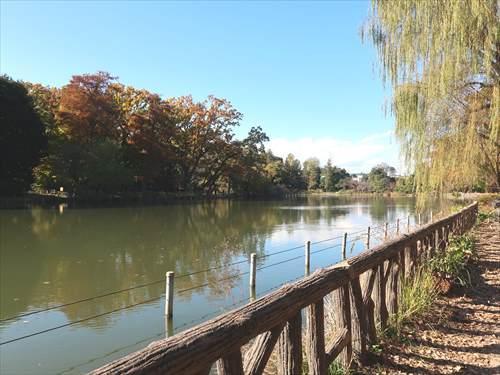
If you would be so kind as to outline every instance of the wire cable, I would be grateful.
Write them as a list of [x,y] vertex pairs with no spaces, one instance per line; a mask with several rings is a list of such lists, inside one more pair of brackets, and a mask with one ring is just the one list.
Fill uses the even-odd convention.
[[[59,329],[74,325],[125,310],[141,305],[157,301],[163,298],[165,294],[161,294],[160,296],[152,298],[136,303],[84,318],[32,333],[14,338],[0,343],[0,346],[28,338],[53,331]],[[50,307],[46,309],[18,315],[15,317],[2,319],[0,322],[39,313],[46,311],[87,301],[151,285],[164,281],[164,279],[153,282],[139,285],[117,291],[107,293],[97,296],[91,297],[77,301]],[[256,270],[259,271],[298,259],[303,258],[304,254],[260,267]],[[208,286],[212,283],[208,282],[180,290],[176,293],[177,295]],[[219,282],[230,280],[249,274],[249,272],[245,271],[216,281]],[[300,246],[265,255],[260,258],[264,258],[281,253],[302,248],[302,246]],[[205,272],[216,269],[223,268],[221,267],[213,267],[207,270],[192,272],[194,273],[181,275],[178,278],[186,277],[195,274]],[[310,252],[314,254],[341,246],[340,244],[330,246]],[[346,241],[354,246],[356,242],[365,236],[361,235],[356,238]],[[225,266],[227,267],[247,262],[247,260],[241,260]],[[339,236],[329,239],[315,242],[314,244],[320,243],[343,237]],[[350,233],[361,233],[362,231]],[[285,281],[283,284],[290,281]]]

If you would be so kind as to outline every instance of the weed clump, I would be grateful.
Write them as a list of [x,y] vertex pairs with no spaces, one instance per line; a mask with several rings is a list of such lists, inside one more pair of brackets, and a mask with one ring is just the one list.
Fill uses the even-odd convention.
[[453,285],[465,286],[470,285],[471,281],[470,274],[468,267],[471,261],[477,257],[474,246],[474,240],[472,236],[468,235],[452,236],[448,248],[444,252],[437,254],[434,258],[430,260],[429,264],[431,272],[435,275],[440,283],[447,282],[449,286],[448,290],[441,290],[446,294]]

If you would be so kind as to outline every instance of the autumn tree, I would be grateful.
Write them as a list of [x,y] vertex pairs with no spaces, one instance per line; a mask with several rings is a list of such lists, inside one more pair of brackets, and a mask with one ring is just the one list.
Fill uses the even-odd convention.
[[500,188],[500,39],[499,4],[497,0],[442,1],[400,0],[396,1],[372,0],[372,14],[363,30],[365,35],[371,38],[378,52],[382,76],[394,89],[392,108],[396,122],[396,134],[400,141],[408,166],[415,170],[415,181],[418,191],[466,189],[484,180],[493,190]]
[[[37,94],[40,90],[33,90],[33,95],[39,99],[40,108],[50,108],[54,112],[53,119],[55,123],[52,128],[50,147],[50,153],[35,170],[37,177],[37,184],[40,189],[51,189],[61,187],[70,192],[97,191],[111,192],[118,186],[117,182],[126,180],[131,184],[130,174],[127,165],[123,161],[123,151],[120,144],[121,125],[118,108],[110,88],[116,79],[107,73],[100,73],[73,76],[69,84],[63,87],[58,94],[57,105],[53,106],[42,96]],[[95,160],[100,160],[101,166]],[[126,168],[128,173],[123,173]]]
[[62,130],[67,137],[82,144],[90,143],[97,140],[106,138],[111,139],[117,139],[119,129],[118,118],[118,111],[109,88],[115,79],[109,73],[99,72],[95,74],[88,74],[73,76],[69,84],[62,88],[59,107],[56,113],[57,120],[60,124]]
[[238,126],[242,116],[232,105],[229,101],[211,96],[204,102],[194,102],[191,96],[172,99],[168,102],[173,108],[176,124],[177,133],[175,143],[176,153],[181,175],[181,187],[187,191],[204,190],[213,191],[214,184],[227,164],[235,154],[235,150],[231,142],[234,136],[234,127]]
[[176,126],[173,108],[166,100],[162,100],[159,95],[151,93],[146,90],[138,90],[132,87],[116,83],[110,86],[110,91],[119,113],[119,140],[123,147],[128,164],[135,170],[136,178],[142,182],[142,188],[150,187],[154,189],[173,190],[177,187],[176,166]]
[[[200,103],[189,96],[165,99],[158,95],[145,90],[123,85],[108,73],[99,73],[74,76],[62,89],[51,88],[25,82],[38,113],[46,127],[49,138],[49,151],[34,169],[36,190],[42,191],[62,188],[72,194],[89,197],[105,194],[114,194],[129,190],[154,191],[182,191],[210,196],[223,192],[249,196],[280,193],[291,190],[304,190],[306,185],[300,162],[291,155],[284,161],[265,150],[264,145],[269,139],[261,127],[253,127],[243,140],[235,139],[234,128],[239,125],[242,115],[227,100],[210,96]],[[317,185],[319,162],[317,162],[315,179]]]
[[12,80],[6,76],[0,76],[0,194],[7,195],[22,193],[29,189],[32,179],[32,169],[38,162],[46,147],[46,137],[43,123],[34,108],[33,100],[28,96],[26,88],[20,83]]

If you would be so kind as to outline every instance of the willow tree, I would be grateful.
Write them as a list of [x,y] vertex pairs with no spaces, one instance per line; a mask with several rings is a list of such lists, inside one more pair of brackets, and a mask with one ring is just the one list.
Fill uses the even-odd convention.
[[381,73],[384,81],[392,86],[393,92],[391,109],[396,120],[396,136],[400,140],[407,165],[415,171],[417,191],[445,191],[470,188],[480,182],[492,189],[500,189],[500,18],[500,7],[497,0],[393,0],[372,0],[371,14],[363,30],[363,38],[372,39],[378,53]]

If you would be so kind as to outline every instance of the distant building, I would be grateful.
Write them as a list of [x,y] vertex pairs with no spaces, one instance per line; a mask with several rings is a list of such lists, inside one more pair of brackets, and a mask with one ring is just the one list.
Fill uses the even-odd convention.
[[356,174],[351,174],[352,180],[357,182],[361,182],[367,175],[366,173],[354,173]]

